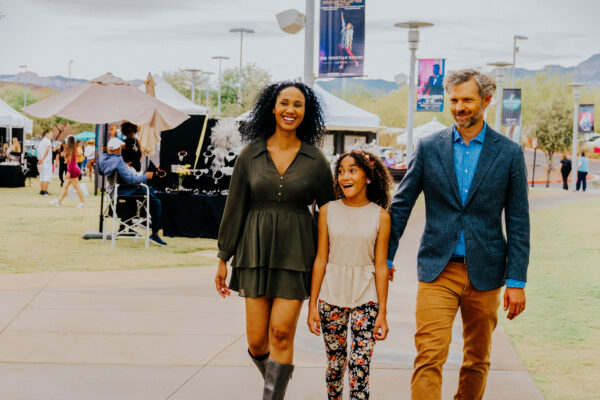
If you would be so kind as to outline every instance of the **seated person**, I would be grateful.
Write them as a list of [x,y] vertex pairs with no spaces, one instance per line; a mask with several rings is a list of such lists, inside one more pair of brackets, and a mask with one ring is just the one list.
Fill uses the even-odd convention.
[[137,171],[141,171],[141,160],[142,154],[138,140],[135,136],[139,127],[129,122],[124,122],[121,126],[121,132],[126,138],[124,139],[125,145],[124,149],[122,151],[122,156],[125,163],[133,167]]
[[[141,175],[136,175],[122,158],[121,153],[124,142],[117,138],[111,138],[107,144],[108,154],[104,154],[99,157],[98,166],[99,174],[109,177],[117,170],[119,184],[134,185],[146,182],[153,177],[153,172],[147,172]],[[161,202],[155,194],[152,188],[149,188],[150,194],[150,207],[152,235],[149,240],[158,245],[163,246],[168,245],[160,237],[158,232],[161,228]],[[140,186],[131,186],[129,187],[119,187],[119,194],[124,195],[146,195],[146,189]]]

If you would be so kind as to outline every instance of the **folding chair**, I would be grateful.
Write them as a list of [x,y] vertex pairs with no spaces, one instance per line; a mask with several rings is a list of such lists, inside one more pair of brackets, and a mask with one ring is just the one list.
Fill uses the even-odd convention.
[[[146,184],[128,185],[118,183],[117,171],[112,176],[108,177],[107,206],[104,211],[105,219],[112,217],[111,248],[116,248],[116,238],[126,238],[135,239],[136,244],[140,238],[145,240],[145,247],[149,248],[150,226],[151,219],[150,214],[150,193],[149,188]],[[145,190],[145,194],[137,195],[139,194],[127,195],[119,194],[119,186],[123,189],[130,187],[143,187]],[[103,242],[107,240],[108,232],[103,229]]]

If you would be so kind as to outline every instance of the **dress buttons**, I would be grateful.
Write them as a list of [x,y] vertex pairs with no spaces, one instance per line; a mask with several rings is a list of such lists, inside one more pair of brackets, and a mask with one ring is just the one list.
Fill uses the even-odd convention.
[[283,178],[283,176],[280,176],[281,181]]

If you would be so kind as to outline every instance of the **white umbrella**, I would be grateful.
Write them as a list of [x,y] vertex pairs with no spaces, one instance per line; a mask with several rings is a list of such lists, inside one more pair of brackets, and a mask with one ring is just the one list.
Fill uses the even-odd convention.
[[127,82],[108,73],[100,77],[89,81],[81,85],[59,93],[22,109],[25,113],[42,118],[48,118],[55,115],[68,119],[86,123],[99,124],[110,123],[116,121],[128,121],[137,125],[149,124],[159,131],[168,130],[177,126],[190,117],[185,114],[141,91]]
[[[139,133],[139,137],[140,145],[142,153],[149,157],[154,156],[156,149],[156,145],[161,139],[160,134],[160,130],[157,130],[153,124],[151,123],[142,125]],[[145,91],[146,93],[154,98],[155,96],[155,82],[151,74],[149,73],[146,80],[144,82],[146,90]],[[158,161],[154,160],[155,165],[158,165]]]

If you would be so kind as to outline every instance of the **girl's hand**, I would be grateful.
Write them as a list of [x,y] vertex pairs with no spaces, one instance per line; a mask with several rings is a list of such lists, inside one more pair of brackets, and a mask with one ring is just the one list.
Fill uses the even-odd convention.
[[316,306],[310,306],[309,304],[309,311],[307,321],[308,326],[310,331],[314,334],[318,336],[320,336],[320,318],[318,310]]
[[375,322],[374,333],[374,338],[377,340],[385,340],[389,331],[389,327],[388,326],[386,317],[381,315],[378,315]]
[[225,297],[230,295],[230,291],[226,283],[227,273],[227,267],[225,261],[219,259],[219,263],[217,268],[217,272],[215,278],[215,282],[217,291],[221,297],[225,298]]

